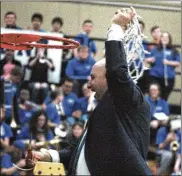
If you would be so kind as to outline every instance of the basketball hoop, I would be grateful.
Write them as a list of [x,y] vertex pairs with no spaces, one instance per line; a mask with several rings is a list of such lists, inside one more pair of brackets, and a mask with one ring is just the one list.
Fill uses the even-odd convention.
[[[1,39],[0,44],[1,48],[9,49],[14,50],[30,50],[34,48],[32,47],[40,48],[59,49],[74,49],[78,47],[80,45],[79,42],[69,39],[65,38],[50,36],[43,36],[32,34],[26,34],[12,33],[8,33],[6,34],[1,34]],[[60,41],[66,43],[65,45],[53,45],[37,43],[42,39],[47,40]],[[33,42],[38,42],[36,43],[31,43]]]

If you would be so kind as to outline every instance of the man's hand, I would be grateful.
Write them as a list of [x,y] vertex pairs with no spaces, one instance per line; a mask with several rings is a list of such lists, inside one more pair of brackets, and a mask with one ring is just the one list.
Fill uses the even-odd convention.
[[176,134],[172,132],[171,132],[167,135],[166,139],[166,142],[170,143],[171,142],[176,140]]
[[114,25],[115,24],[119,25],[123,28],[125,28],[128,23],[132,20],[136,13],[135,9],[132,7],[130,9],[126,8],[128,9],[122,8],[124,9],[118,9],[111,21]]

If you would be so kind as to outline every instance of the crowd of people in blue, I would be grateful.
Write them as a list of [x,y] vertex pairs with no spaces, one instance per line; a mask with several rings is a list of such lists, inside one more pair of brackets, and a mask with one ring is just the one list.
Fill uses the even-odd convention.
[[[90,34],[93,29],[93,23],[90,19],[83,21],[82,30],[74,39],[80,42],[80,48],[72,50],[67,49],[63,50],[61,80],[57,85],[48,83],[48,70],[54,70],[54,65],[51,59],[47,58],[46,50],[37,47],[35,57],[30,57],[27,65],[23,66],[14,56],[15,51],[1,48],[1,52],[4,56],[0,61],[0,71],[1,81],[4,85],[4,100],[0,103],[4,105],[5,111],[5,115],[0,117],[0,127],[1,135],[0,139],[1,149],[0,154],[1,166],[0,170],[2,175],[18,175],[22,173],[12,164],[14,163],[21,168],[25,168],[26,164],[24,158],[31,138],[32,149],[36,150],[42,148],[53,148],[58,150],[66,145],[75,145],[82,134],[87,121],[97,104],[97,100],[94,97],[94,92],[87,88],[87,83],[92,67],[96,61],[98,50],[95,41],[90,38]],[[151,133],[150,146],[155,148],[155,157],[160,158],[158,162],[157,169],[158,175],[175,173],[179,173],[180,169],[181,153],[181,128],[177,124],[177,127],[172,125],[170,115],[170,108],[168,102],[168,98],[174,87],[176,73],[175,68],[180,65],[180,54],[173,45],[171,35],[167,32],[162,32],[159,26],[153,26],[150,31],[154,41],[149,42],[143,39],[143,46],[151,54],[146,54],[145,65],[148,69],[144,73],[142,77],[138,80],[138,85],[145,95],[151,108]],[[16,13],[12,11],[8,11],[4,16],[5,28],[23,30],[16,23],[18,19]],[[42,29],[43,17],[42,13],[34,13],[31,19],[32,24],[27,29],[42,32],[46,31]],[[65,38],[66,36],[62,30],[64,20],[60,17],[55,17],[50,24],[52,28],[51,32],[63,33]],[[31,70],[31,76],[29,81],[24,81],[24,72],[25,68]],[[144,33],[145,23],[140,20],[141,31]],[[175,151],[175,145],[178,145]],[[48,42],[44,40],[43,43]]]

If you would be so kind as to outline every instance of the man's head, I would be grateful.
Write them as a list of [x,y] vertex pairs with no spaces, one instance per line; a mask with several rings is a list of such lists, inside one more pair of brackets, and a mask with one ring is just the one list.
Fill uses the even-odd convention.
[[92,93],[91,89],[88,88],[88,84],[86,83],[82,86],[82,90],[84,97],[89,98],[90,97]]
[[82,25],[82,27],[83,31],[87,33],[89,35],[91,32],[93,28],[93,24],[91,20],[88,19],[84,21]]
[[21,80],[23,76],[23,69],[22,71],[21,67],[16,66],[11,70],[10,74],[10,78],[11,82],[15,83],[19,83]]
[[59,17],[55,17],[54,19],[53,17],[52,23],[51,21],[52,27],[54,32],[58,32],[62,30],[61,29],[63,25],[63,19]]
[[80,45],[82,46],[79,46],[77,50],[78,52],[78,58],[81,60],[86,60],[88,58],[89,54],[89,50],[87,46],[86,46]]
[[161,31],[159,26],[153,26],[151,29],[151,34],[154,40],[159,41],[161,36]]
[[32,25],[34,30],[40,30],[42,22],[43,22],[43,15],[39,13],[34,13],[31,18]]
[[20,92],[20,103],[24,103],[24,102],[29,100],[30,98],[30,94],[29,90],[25,89],[22,89]]
[[100,100],[105,92],[106,92],[107,88],[106,72],[105,63],[105,59],[103,59],[97,62],[96,63],[93,67],[89,78],[88,84],[88,88],[89,88],[94,92],[96,92],[96,95],[95,95],[98,100]]
[[149,94],[151,98],[155,100],[159,98],[160,94],[160,86],[156,83],[152,83],[149,87]]
[[73,87],[73,80],[70,78],[65,78],[62,86],[63,90],[63,92],[66,96],[67,95],[72,91]]
[[15,12],[11,11],[9,11],[5,14],[4,19],[4,21],[7,28],[10,28],[16,25],[16,21],[17,17]]
[[143,32],[144,34],[145,24],[143,21],[139,20],[139,23],[142,34]]
[[13,60],[14,56],[14,50],[6,49],[5,52],[5,57],[7,61]]
[[62,102],[63,98],[63,93],[61,88],[60,88],[56,89],[56,90],[51,92],[51,97],[52,101],[57,102],[55,103],[59,103]]

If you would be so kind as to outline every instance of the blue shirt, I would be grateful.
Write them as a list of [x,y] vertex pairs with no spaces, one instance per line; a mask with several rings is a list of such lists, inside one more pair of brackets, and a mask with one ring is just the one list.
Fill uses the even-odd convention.
[[[164,142],[165,141],[167,136],[169,132],[168,132],[166,127],[163,127],[159,128],[159,129],[157,133],[156,140],[156,145],[158,145]],[[177,140],[179,144],[181,139],[179,138],[181,137],[180,130],[178,130],[176,131],[177,139]],[[166,146],[165,150],[170,150],[170,145],[169,145],[167,146]]]
[[4,97],[5,111],[5,115],[6,119],[11,117],[12,115],[12,110],[13,100],[15,96],[17,93],[17,85],[13,83],[11,83],[8,81],[4,80]]
[[97,48],[95,42],[91,39],[90,39],[88,35],[83,33],[80,33],[73,39],[79,42],[81,46],[82,45],[87,46],[89,49],[89,55],[92,53],[96,53],[97,52]]
[[87,113],[88,102],[88,98],[84,97],[83,97],[79,99],[77,105],[77,109],[81,110],[83,114]]
[[[161,78],[164,78],[165,76],[164,66],[163,62],[164,56],[167,60],[172,61],[176,61],[180,62],[180,55],[179,53],[173,54],[175,53],[171,51],[173,50],[167,49],[165,51],[161,50],[158,50],[155,46],[151,51],[151,57],[154,57],[155,58],[155,62],[154,63],[150,70],[150,75],[153,76]],[[175,77],[175,67],[167,65],[166,64],[167,70],[167,77],[172,79],[173,78]]]
[[[30,137],[30,129],[28,125],[27,125],[23,127],[20,132],[16,137],[16,139],[21,139],[25,140],[26,139],[30,139],[31,135]],[[46,136],[45,135],[46,140],[52,140],[54,136],[51,130],[49,130]],[[35,140],[36,138],[36,136],[31,136],[33,137],[31,138]]]
[[156,119],[153,117],[154,113],[158,113],[162,112],[167,115],[169,115],[169,106],[168,102],[163,99],[160,98],[155,101],[154,101],[149,97],[151,96],[146,96],[146,100],[147,100],[150,106],[151,114],[151,119],[152,117],[151,121],[152,120]]
[[0,156],[0,160],[1,162],[0,161],[1,168],[11,168],[13,166],[12,157],[8,154],[3,152],[3,154],[4,155]]
[[76,109],[75,110],[78,99],[77,95],[74,93],[72,92],[67,95],[64,95],[64,98],[62,103],[65,115],[66,116],[72,116],[72,114]]
[[9,138],[11,138],[13,135],[12,131],[10,126],[4,122],[3,121],[0,125],[0,139]]
[[33,114],[36,110],[34,109],[29,110],[23,109],[20,107],[18,109],[18,116],[20,125],[23,126],[27,124],[31,118]]
[[73,79],[84,80],[88,80],[88,75],[89,77],[92,68],[95,63],[95,60],[92,58],[88,57],[87,59],[83,61],[76,58],[73,59],[68,62],[68,64],[66,68],[66,75],[71,78]]
[[60,124],[61,118],[61,117],[58,113],[58,111],[55,104],[53,103],[49,103],[46,108],[46,112],[49,120],[54,123],[59,124]]

